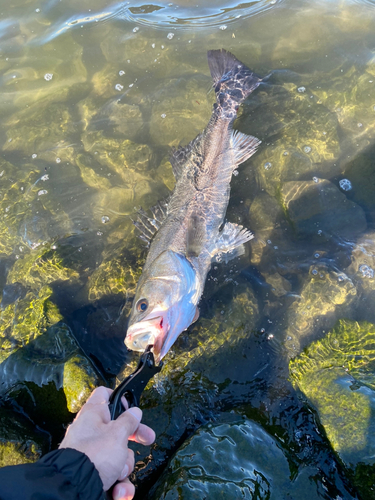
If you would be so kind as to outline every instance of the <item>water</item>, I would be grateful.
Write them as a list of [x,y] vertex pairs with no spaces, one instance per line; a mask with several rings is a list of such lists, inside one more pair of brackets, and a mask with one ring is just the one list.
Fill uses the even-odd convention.
[[[0,10],[0,192],[0,285],[2,289],[0,324],[0,418],[20,420],[25,433],[17,437],[24,459],[33,454],[23,446],[32,439],[44,452],[57,443],[80,402],[73,380],[88,391],[98,383],[114,384],[136,364],[136,355],[127,354],[123,342],[131,300],[148,249],[135,233],[131,220],[139,206],[147,209],[166,197],[175,184],[168,158],[171,147],[188,143],[206,126],[214,99],[206,56],[207,50],[224,47],[264,78],[262,86],[242,105],[236,127],[263,140],[257,155],[240,167],[233,181],[227,219],[250,228],[255,235],[245,256],[228,264],[216,263],[210,273],[200,308],[201,320],[179,339],[166,360],[166,367],[142,400],[146,420],[154,424],[159,441],[152,453],[141,451],[138,478],[140,496],[148,493],[168,459],[202,424],[227,418],[232,411],[261,427],[289,458],[292,478],[300,474],[319,475],[317,498],[354,498],[358,484],[349,452],[336,458],[312,403],[308,404],[290,383],[288,362],[325,334],[342,318],[374,323],[375,189],[374,139],[375,135],[375,4],[371,1],[320,1],[270,0],[236,3],[229,0],[190,2],[70,2],[35,0],[4,3]],[[296,498],[304,497],[291,478],[282,491],[292,488]],[[25,414],[38,426],[38,436],[23,421]],[[1,442],[11,442],[4,423]],[[363,498],[371,498],[370,490],[361,491]],[[260,461],[255,467],[267,475]]]

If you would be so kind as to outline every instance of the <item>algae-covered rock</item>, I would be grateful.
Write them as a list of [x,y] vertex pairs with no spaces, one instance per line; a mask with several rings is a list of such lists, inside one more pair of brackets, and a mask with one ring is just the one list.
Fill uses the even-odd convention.
[[73,413],[78,411],[91,392],[98,384],[98,377],[89,361],[83,355],[69,328],[61,322],[44,330],[39,329],[37,336],[22,347],[7,353],[7,357],[3,356],[0,366],[0,394],[4,394],[19,384],[31,382],[41,387],[53,382],[57,390],[63,389],[66,399],[68,410]]
[[24,416],[9,409],[0,407],[0,467],[25,463],[33,462],[39,459],[43,452],[47,451],[49,447],[49,436],[38,429]]
[[[311,92],[299,92],[297,84],[286,82],[282,86],[278,85],[259,89],[252,97],[250,102],[245,105],[236,125],[242,131],[255,136],[267,143],[265,148],[262,144],[257,153],[250,161],[252,169],[256,169],[257,181],[272,197],[276,196],[281,186],[287,182],[311,179],[315,176],[326,177],[328,172],[332,174],[339,171],[339,167],[334,162],[340,155],[340,147],[336,116],[319,103],[317,98],[311,99]],[[253,116],[257,106],[262,106],[261,122]]]
[[305,395],[318,411],[320,419],[333,448],[348,465],[353,466],[361,462],[368,464],[374,464],[375,442],[375,422],[374,418],[375,404],[375,326],[369,323],[360,323],[347,320],[340,320],[337,324],[322,340],[314,342],[301,354],[290,362],[289,368],[292,381]]
[[318,263],[310,267],[309,273],[300,293],[299,298],[291,304],[286,313],[288,326],[285,332],[285,346],[292,355],[299,351],[307,345],[310,338],[319,331],[331,328],[338,318],[345,314],[349,316],[351,312],[351,308],[357,295],[357,290],[351,279],[343,273],[331,268],[323,263]]
[[51,284],[57,281],[77,280],[79,275],[75,270],[65,266],[62,258],[52,249],[47,245],[39,247],[35,250],[30,252],[23,257],[18,259],[8,273],[7,284],[18,283],[26,285],[35,290],[47,284]]
[[154,500],[195,500],[214,498],[218,500],[237,499],[265,499],[307,498],[316,499],[320,498],[318,486],[313,478],[316,472],[313,467],[307,467],[297,475],[291,472],[287,454],[283,451],[281,443],[271,436],[259,425],[245,418],[236,418],[233,414],[231,423],[210,424],[199,429],[189,440],[185,442],[172,459],[156,486],[156,491],[150,496]]
[[67,402],[67,407],[70,412],[74,413],[78,412],[81,407],[86,401],[97,385],[97,376],[90,362],[82,354],[76,354],[68,359],[64,364],[63,379],[63,387]]
[[286,182],[280,189],[280,200],[287,218],[298,236],[318,237],[323,236],[327,237],[334,236],[351,240],[364,232],[367,226],[365,214],[361,207],[349,199],[333,184],[326,180],[316,179],[311,181]]
[[177,145],[181,142],[187,143],[193,139],[205,128],[211,114],[212,98],[207,100],[207,89],[208,77],[196,75],[188,78],[171,79],[167,84],[163,83],[153,94],[154,103],[152,107],[152,114],[150,124],[150,134],[153,142],[159,145]]

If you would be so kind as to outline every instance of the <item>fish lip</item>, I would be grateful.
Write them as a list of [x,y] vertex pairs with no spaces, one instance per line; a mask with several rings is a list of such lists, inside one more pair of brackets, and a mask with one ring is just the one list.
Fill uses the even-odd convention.
[[137,351],[144,351],[148,345],[151,345],[157,361],[160,356],[160,352],[169,332],[169,325],[165,320],[164,316],[159,314],[133,324],[128,329],[125,340],[125,344],[130,350]]

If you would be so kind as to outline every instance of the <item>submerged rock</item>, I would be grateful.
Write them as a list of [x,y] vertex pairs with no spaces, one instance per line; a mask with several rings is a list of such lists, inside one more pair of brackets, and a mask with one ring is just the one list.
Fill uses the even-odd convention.
[[322,424],[333,448],[347,465],[353,467],[360,463],[371,465],[375,464],[375,356],[375,326],[369,323],[360,323],[347,320],[340,320],[335,327],[322,340],[314,342],[301,354],[290,362],[290,376],[293,382],[304,394],[317,410]]
[[207,98],[208,77],[197,75],[196,76],[187,78],[171,79],[167,84],[163,83],[153,94],[154,103],[152,107],[152,114],[150,122],[150,134],[153,142],[159,145],[178,145],[180,141],[185,144],[194,139],[206,126],[211,115],[212,105],[212,100]]
[[309,236],[317,239],[322,236],[328,238],[332,236],[352,240],[365,231],[367,224],[363,209],[344,195],[336,186],[327,180],[320,179],[310,181],[288,182],[283,185],[280,191],[280,200],[286,216],[298,236],[303,237]]
[[237,499],[302,498],[316,499],[321,498],[313,477],[316,471],[313,467],[307,467],[297,475],[292,473],[287,452],[283,450],[282,443],[272,437],[259,425],[252,421],[234,414],[228,419],[229,423],[210,424],[199,429],[175,454],[156,486],[156,491],[149,496],[154,500],[199,500],[204,498],[220,500]]
[[49,437],[47,433],[43,433],[32,424],[29,419],[22,415],[0,406],[0,467],[25,463],[33,462],[40,458],[43,452],[49,451]]
[[352,310],[353,302],[358,294],[356,288],[352,281],[347,275],[332,268],[323,263],[318,263],[310,267],[308,276],[297,299],[292,303],[286,313],[287,327],[284,333],[285,337],[285,346],[291,356],[302,350],[315,335],[325,329],[330,329],[342,314],[350,315]]

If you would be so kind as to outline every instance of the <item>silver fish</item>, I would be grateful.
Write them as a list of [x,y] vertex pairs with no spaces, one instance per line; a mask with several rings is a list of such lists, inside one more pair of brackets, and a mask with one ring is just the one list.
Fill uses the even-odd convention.
[[170,161],[176,180],[174,191],[166,208],[160,205],[155,209],[153,218],[148,218],[145,212],[141,212],[139,221],[135,223],[142,231],[145,239],[151,241],[148,255],[136,291],[125,342],[130,350],[142,351],[151,343],[157,363],[165,356],[181,332],[187,329],[199,316],[198,303],[203,292],[206,277],[213,261],[228,260],[244,252],[244,244],[253,237],[251,232],[237,224],[226,222],[222,228],[229,200],[231,178],[234,170],[254,153],[261,141],[232,129],[238,108],[248,95],[259,86],[261,79],[230,53],[222,49],[208,51],[208,63],[213,80],[216,98],[211,118],[206,129],[185,147],[173,150]]

